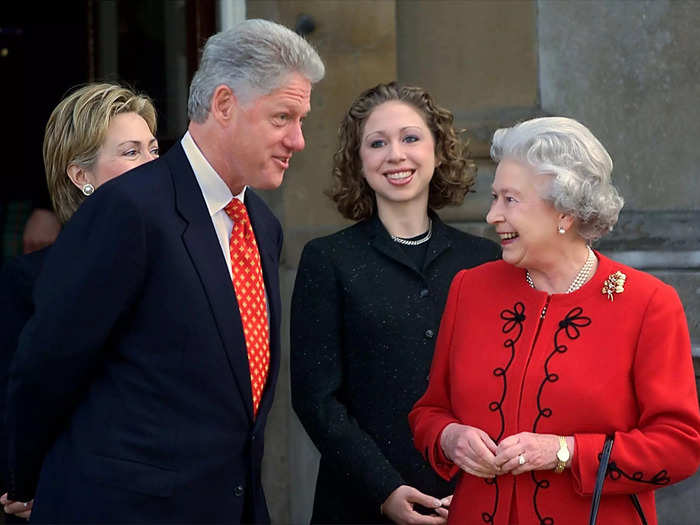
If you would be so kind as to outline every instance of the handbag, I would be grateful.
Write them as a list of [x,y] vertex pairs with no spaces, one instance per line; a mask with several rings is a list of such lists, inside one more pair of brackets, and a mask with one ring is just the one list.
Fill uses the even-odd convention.
[[[605,442],[600,460],[600,464],[597,473],[589,521],[589,525],[596,525],[598,509],[602,492],[603,485],[607,473],[609,461],[614,441],[614,437],[608,437]],[[630,497],[643,525],[648,525],[642,508],[639,502],[636,494],[631,494]]]

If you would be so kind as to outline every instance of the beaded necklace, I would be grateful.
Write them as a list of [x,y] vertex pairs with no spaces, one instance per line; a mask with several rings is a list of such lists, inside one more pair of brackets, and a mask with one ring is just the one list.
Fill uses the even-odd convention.
[[[591,271],[595,263],[596,258],[594,253],[590,246],[587,246],[588,252],[587,259],[569,287],[566,292],[568,294],[578,290],[588,279]],[[533,280],[529,272],[526,269],[526,280],[529,286],[534,289],[535,287]]]

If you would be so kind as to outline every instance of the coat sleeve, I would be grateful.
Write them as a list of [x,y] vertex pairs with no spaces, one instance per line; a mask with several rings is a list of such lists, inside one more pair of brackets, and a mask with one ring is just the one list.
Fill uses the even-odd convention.
[[450,394],[451,350],[453,335],[459,308],[462,283],[465,274],[462,270],[455,277],[451,285],[439,332],[431,368],[428,387],[424,395],[418,400],[409,414],[409,424],[413,433],[415,446],[438,474],[446,480],[451,479],[460,469],[446,458],[440,446],[440,437],[443,430],[449,423],[461,423],[453,414]]
[[304,249],[298,271],[292,299],[291,324],[291,379],[293,408],[325,461],[342,473],[349,483],[348,487],[339,487],[339,490],[360,489],[379,507],[393,490],[405,483],[400,474],[386,458],[371,436],[361,428],[356,419],[349,413],[340,396],[340,391],[343,386],[343,293],[331,260],[323,250],[315,246],[312,240]]
[[[700,463],[700,417],[687,324],[682,305],[676,292],[670,285],[660,284],[651,297],[644,314],[636,347],[632,372],[639,413],[639,422],[636,428],[616,432],[604,493],[619,494],[642,492],[680,481],[694,474]],[[576,491],[582,495],[591,495],[594,489],[596,473],[605,438],[603,434],[577,434],[572,470]]]
[[[21,257],[9,259],[0,272],[0,392],[7,393],[9,367],[15,353],[19,336],[24,326],[33,313],[33,304],[31,298],[31,289],[34,281],[27,275],[21,263]],[[3,394],[0,398],[0,413],[3,417],[0,429],[0,473],[2,477],[2,484],[1,489],[4,493],[7,489],[7,431],[5,423],[6,406],[7,396]]]
[[97,374],[106,355],[109,340],[137,295],[145,275],[145,232],[140,215],[129,201],[105,187],[85,202],[67,225],[50,252],[37,282],[34,296],[35,312],[21,333],[16,354],[10,370],[7,419],[11,498],[23,501],[33,497],[43,459],[61,429],[69,425],[71,414]]

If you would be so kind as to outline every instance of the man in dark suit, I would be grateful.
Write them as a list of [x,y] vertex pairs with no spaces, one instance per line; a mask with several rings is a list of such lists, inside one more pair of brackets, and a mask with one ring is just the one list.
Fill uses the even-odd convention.
[[260,478],[265,422],[272,402],[280,355],[280,302],[277,271],[282,239],[280,224],[260,198],[247,187],[271,189],[279,186],[293,153],[305,147],[300,123],[310,109],[310,87],[324,75],[324,66],[312,47],[290,30],[263,20],[248,20],[209,39],[190,89],[188,133],[164,156],[101,186],[70,220],[46,261],[35,293],[36,313],[22,334],[10,379],[8,414],[10,438],[10,499],[24,502],[36,494],[31,521],[59,523],[154,522],[270,522]]

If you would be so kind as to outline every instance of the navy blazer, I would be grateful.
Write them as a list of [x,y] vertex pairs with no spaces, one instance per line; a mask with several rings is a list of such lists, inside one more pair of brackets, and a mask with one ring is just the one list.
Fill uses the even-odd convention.
[[[35,283],[50,247],[46,247],[40,250],[8,259],[0,271],[0,392],[7,393],[9,367],[15,353],[19,336],[24,326],[34,311],[32,296]],[[9,477],[7,473],[7,434],[5,425],[6,405],[6,395],[2,394],[0,400],[0,489],[3,493],[7,491]]]
[[244,336],[233,285],[205,201],[180,143],[163,156],[103,185],[73,216],[50,252],[35,290],[35,314],[23,331],[10,375],[8,410],[10,493],[15,499],[26,500],[36,495],[32,521],[57,523],[172,522],[270,522],[260,479],[265,423],[271,406],[280,363],[280,304],[278,266],[282,242],[281,226],[261,199],[251,191],[246,191],[246,204],[259,247],[270,314],[271,359],[268,380],[256,418],[253,414],[250,378]]

